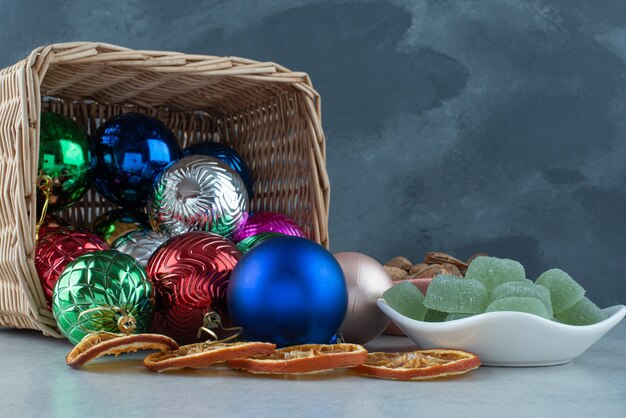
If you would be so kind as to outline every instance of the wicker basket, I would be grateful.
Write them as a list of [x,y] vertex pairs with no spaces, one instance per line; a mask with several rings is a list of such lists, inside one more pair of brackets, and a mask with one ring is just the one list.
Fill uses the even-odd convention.
[[[37,329],[48,335],[59,336],[52,313],[48,309],[34,265],[36,210],[36,189],[40,120],[40,111],[48,110],[71,116],[90,133],[104,121],[118,114],[132,111],[155,115],[172,129],[183,147],[198,142],[209,140],[225,143],[238,151],[253,169],[256,191],[251,204],[252,210],[269,210],[289,214],[312,239],[328,247],[327,222],[329,202],[329,184],[325,164],[325,141],[320,119],[320,98],[306,73],[292,72],[278,64],[231,57],[217,57],[155,51],[138,51],[101,43],[76,42],[52,45],[35,49],[28,58],[0,71],[0,182],[2,193],[0,206],[0,326]],[[101,213],[114,207],[92,189],[78,205],[64,211],[61,216],[79,225],[85,224]]]

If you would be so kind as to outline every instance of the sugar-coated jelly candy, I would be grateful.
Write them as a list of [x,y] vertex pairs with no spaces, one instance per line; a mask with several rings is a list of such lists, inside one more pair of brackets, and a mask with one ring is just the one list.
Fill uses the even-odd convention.
[[585,289],[581,286],[565,272],[559,269],[551,269],[540,275],[535,283],[545,287],[550,291],[553,310],[555,316],[567,309],[571,307],[581,299],[585,293]]
[[429,286],[424,299],[424,305],[428,308],[450,313],[450,312],[461,313],[482,313],[487,305],[488,299],[488,293],[486,288],[481,282],[477,280],[448,275],[438,275],[432,281]]
[[590,325],[602,321],[607,318],[606,313],[586,297],[582,297],[579,301],[569,308],[561,312],[557,315],[557,319],[564,324],[575,325]]
[[461,313],[450,313],[446,315],[445,321],[449,321],[466,318],[473,316],[475,314]]
[[491,300],[493,301],[507,297],[533,297],[542,301],[547,309],[549,317],[553,317],[553,311],[550,292],[546,287],[536,284],[529,280],[525,281],[521,281],[509,282],[498,285],[491,293]]
[[548,313],[547,309],[542,301],[533,297],[506,297],[494,301],[487,307],[486,312],[505,311],[511,311],[524,312],[540,316],[547,319],[551,318]]
[[425,322],[443,322],[447,319],[448,313],[432,309],[427,309],[424,319]]
[[387,304],[396,311],[407,317],[418,320],[423,320],[427,309],[423,304],[424,296],[415,285],[409,282],[402,282],[390,288],[383,293],[383,297]]
[[525,271],[523,266],[519,262],[512,260],[493,257],[480,256],[474,259],[468,267],[465,277],[478,280],[482,282],[488,290],[492,290],[500,284],[513,281],[525,281]]

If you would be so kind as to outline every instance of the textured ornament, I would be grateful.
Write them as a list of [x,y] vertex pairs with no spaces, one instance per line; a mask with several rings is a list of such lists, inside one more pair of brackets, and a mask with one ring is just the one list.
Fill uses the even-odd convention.
[[232,239],[235,242],[239,242],[250,236],[265,232],[273,232],[296,237],[305,237],[305,235],[300,227],[291,219],[285,215],[279,213],[269,212],[256,212],[250,214],[245,224],[233,234]]
[[129,209],[117,209],[105,213],[94,219],[90,225],[90,229],[100,236],[111,246],[116,240],[129,232],[137,230],[151,230],[151,226],[148,218],[145,213]]
[[209,231],[228,237],[245,223],[248,213],[248,195],[243,181],[239,175],[224,163],[212,157],[197,155],[191,155],[182,158],[166,168],[155,181],[151,197],[148,204],[148,211],[154,229],[172,235],[193,231]]
[[[131,257],[117,251],[109,250],[85,254],[68,264],[61,275],[54,289],[52,310],[60,331],[75,345],[84,337],[91,332],[127,332],[142,333],[148,331],[153,307],[152,288],[144,269]],[[133,320],[133,327],[128,326],[129,318]]]
[[263,242],[274,237],[284,236],[283,234],[271,232],[264,232],[254,235],[250,236],[237,243],[237,247],[239,248],[242,253],[246,253],[253,248]]
[[87,253],[102,250],[108,250],[109,246],[100,237],[88,230],[80,229],[63,228],[41,236],[35,251],[35,266],[41,282],[44,293],[49,304],[51,300],[54,287],[65,267],[71,262],[80,256]]
[[[83,129],[72,120],[56,113],[44,112],[41,117],[40,148],[39,153],[38,174],[51,177],[53,186],[49,202],[50,209],[55,210],[70,206],[75,203],[83,197],[91,185],[91,175],[93,164],[89,138]],[[43,205],[45,197],[41,191],[38,191],[38,205]]]
[[303,238],[285,236],[272,238],[251,250],[242,257],[232,273],[228,288],[228,305],[231,318],[235,324],[244,328],[244,335],[247,340],[272,342],[280,346],[303,344],[327,344],[337,332],[346,314],[348,295],[345,281],[340,265],[330,253],[317,243]]
[[155,290],[156,308],[153,320],[153,330],[171,337],[181,344],[206,340],[206,335],[199,338],[197,334],[203,323],[205,314],[213,310],[221,316],[224,323],[228,323],[228,312],[226,304],[226,292],[231,272],[242,254],[232,242],[216,234],[205,232],[190,232],[170,238],[164,245],[160,246],[150,259],[146,270]]
[[96,160],[96,174],[95,185],[99,193],[109,200],[123,207],[132,208],[145,206],[153,180],[167,164],[179,158],[182,154],[174,134],[161,122],[153,117],[136,113],[126,113],[112,118],[99,128],[93,138]]
[[129,255],[135,259],[141,266],[145,268],[151,256],[158,247],[165,242],[168,238],[167,236],[154,231],[136,230],[128,233],[117,239],[113,244],[113,249]]
[[40,239],[48,234],[70,226],[68,222],[61,218],[55,215],[51,214],[46,214],[44,221],[39,228],[38,235]]
[[377,307],[377,299],[382,297],[383,293],[393,285],[391,279],[382,265],[372,258],[363,254],[352,252],[341,252],[334,255],[341,266],[345,277],[349,296],[348,309],[344,320],[341,326],[340,331],[346,342],[364,344],[381,335],[389,323],[389,318]]
[[249,167],[240,155],[232,148],[223,144],[212,142],[205,142],[201,143],[195,144],[183,150],[183,154],[186,155],[200,154],[216,158],[225,163],[240,175],[246,186],[250,198],[254,196],[253,189],[253,184],[252,175]]

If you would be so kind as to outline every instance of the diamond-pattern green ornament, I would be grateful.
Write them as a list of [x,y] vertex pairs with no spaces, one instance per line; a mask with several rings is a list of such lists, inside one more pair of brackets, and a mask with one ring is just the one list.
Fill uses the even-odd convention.
[[153,309],[153,291],[144,269],[132,257],[114,250],[86,253],[66,266],[54,288],[52,308],[59,329],[73,344],[77,344],[83,337],[91,332],[104,331],[119,333],[118,320],[125,315],[132,316],[136,322],[134,333],[147,332]]

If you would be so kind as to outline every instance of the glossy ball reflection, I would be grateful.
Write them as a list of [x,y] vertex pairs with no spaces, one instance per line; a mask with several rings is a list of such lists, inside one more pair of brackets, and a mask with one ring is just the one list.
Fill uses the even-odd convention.
[[243,256],[233,271],[228,288],[228,305],[232,320],[236,324],[243,327],[245,338],[252,341],[269,341],[281,346],[312,343],[327,344],[337,332],[344,318],[347,307],[348,297],[346,285],[340,265],[328,251],[318,244],[307,239],[286,236],[272,238],[258,245]]
[[135,113],[127,113],[115,117],[108,121],[99,128],[93,138],[96,160],[96,172],[95,185],[99,193],[112,202],[124,207],[133,208],[145,205],[154,179],[166,165],[180,157],[181,151],[176,139],[171,130],[158,120],[146,115]]
[[253,198],[253,182],[251,170],[241,156],[232,148],[223,144],[212,142],[205,142],[201,143],[195,144],[183,150],[183,154],[186,155],[200,154],[216,158],[225,163],[240,175],[246,186],[250,198]]
[[[52,194],[49,200],[49,206],[51,210],[55,210],[70,206],[82,198],[90,187],[93,162],[89,138],[83,129],[72,120],[64,116],[50,112],[43,112],[41,118],[41,124],[38,171],[38,175],[48,176],[52,179],[53,185]],[[42,206],[45,200],[44,194],[38,189],[38,206]]]
[[270,232],[297,237],[306,237],[299,225],[286,215],[280,213],[265,211],[257,212],[251,213],[243,226],[237,229],[232,238],[234,242],[239,242],[249,237],[262,233]]
[[377,303],[378,298],[382,297],[384,291],[392,286],[392,280],[382,265],[372,258],[364,254],[353,252],[341,252],[334,255],[343,270],[349,294],[349,308],[340,329],[345,341],[351,343],[364,344],[381,335],[390,322],[388,317],[378,308]]
[[224,323],[228,323],[228,311],[226,305],[226,291],[231,273],[242,254],[232,242],[216,234],[205,232],[190,232],[173,237],[157,249],[150,259],[146,268],[149,278],[154,286],[156,297],[156,309],[153,321],[154,332],[162,333],[171,337],[181,344],[196,342],[207,338],[206,334],[198,338],[197,332],[203,325],[204,314],[214,310],[221,316]]
[[80,256],[89,252],[109,249],[109,245],[94,233],[85,229],[69,228],[60,227],[54,231],[49,232],[41,236],[35,250],[35,265],[46,299],[50,303],[54,287],[65,267],[71,262]]
[[[136,319],[135,333],[148,332],[153,308],[152,287],[148,280],[144,269],[131,257],[115,250],[94,252],[82,255],[67,265],[54,288],[52,308],[59,329],[73,344],[77,344],[87,333],[100,331],[119,332],[118,321],[121,309]],[[94,308],[98,309],[80,317],[81,313]]]
[[129,209],[116,209],[104,213],[93,220],[89,228],[104,239],[109,245],[113,245],[115,241],[131,231],[142,230],[151,230],[149,219],[145,213]]
[[173,235],[191,231],[209,231],[228,237],[244,224],[248,215],[248,195],[242,178],[228,166],[216,158],[200,155],[191,155],[182,158],[165,168],[155,182],[148,206],[148,212],[154,229],[167,234]]
[[168,236],[154,231],[140,230],[136,230],[127,233],[113,242],[112,248],[116,250],[129,255],[135,259],[141,266],[145,268],[150,258],[157,248],[168,240]]

